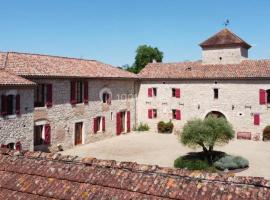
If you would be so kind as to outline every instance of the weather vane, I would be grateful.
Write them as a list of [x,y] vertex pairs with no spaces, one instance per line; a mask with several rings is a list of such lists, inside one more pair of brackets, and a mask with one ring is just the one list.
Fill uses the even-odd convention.
[[230,24],[230,20],[228,19],[222,24],[226,27],[228,27]]

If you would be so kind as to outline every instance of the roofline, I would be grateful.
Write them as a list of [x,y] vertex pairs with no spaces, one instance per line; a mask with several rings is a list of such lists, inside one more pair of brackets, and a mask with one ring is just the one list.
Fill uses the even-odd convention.
[[150,78],[140,77],[139,80],[179,80],[177,81],[182,80],[196,80],[200,81],[205,80],[270,80],[270,77],[227,77],[229,78],[224,77],[220,77],[206,78]]
[[139,78],[137,77],[97,77],[81,76],[62,76],[46,75],[22,75],[18,74],[18,76],[20,76],[24,78],[35,78],[52,79],[117,79],[121,80],[126,79],[133,79],[135,80]]

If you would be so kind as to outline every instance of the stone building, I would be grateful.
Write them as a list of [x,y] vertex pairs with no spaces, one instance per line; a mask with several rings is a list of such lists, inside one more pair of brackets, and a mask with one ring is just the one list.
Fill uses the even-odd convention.
[[196,118],[204,119],[207,115],[211,114],[225,117],[233,126],[237,133],[237,137],[257,140],[261,139],[263,129],[270,124],[270,66],[270,60],[248,60],[248,50],[251,46],[227,29],[224,29],[199,45],[202,47],[202,60],[194,62],[166,63],[150,63],[143,69],[139,75],[140,81],[140,87],[138,95],[137,111],[138,115],[138,122],[145,122],[149,124],[152,130],[157,130],[157,123],[161,120],[167,121],[171,119],[175,126],[175,130],[180,130],[187,121]]
[[[22,142],[22,148],[25,149],[51,151],[91,142],[104,138],[123,133],[130,132],[135,120],[135,81],[136,75],[97,61],[51,56],[9,52],[11,53],[2,53],[2,60],[5,60],[3,68],[9,72],[17,75],[29,80],[36,84],[35,88],[30,91],[22,91],[21,100],[22,111],[27,108],[27,113],[30,113],[28,119],[28,123],[19,122],[23,119],[15,115],[11,116],[7,115],[7,118],[14,118],[11,120],[3,120],[0,133],[8,135],[12,138],[17,134],[21,137],[27,137],[29,140],[27,145]],[[2,138],[1,145],[8,145],[9,140]],[[1,89],[1,93],[6,91]],[[6,92],[12,92],[12,89]],[[0,107],[3,110],[5,106]]]
[[251,46],[226,28],[200,44],[202,51],[202,60],[193,62],[167,63],[150,63],[137,75],[128,72],[97,61],[63,57],[11,52],[7,53],[0,53],[0,103],[1,107],[0,128],[0,145],[15,148],[35,150],[54,151],[69,148],[76,145],[92,142],[108,137],[128,132],[140,122],[149,124],[152,131],[157,131],[157,123],[162,120],[167,121],[172,120],[175,126],[174,131],[179,131],[187,121],[196,118],[204,118],[210,114],[225,117],[233,126],[237,133],[237,138],[260,140],[264,127],[270,123],[270,60],[248,60],[248,51]]

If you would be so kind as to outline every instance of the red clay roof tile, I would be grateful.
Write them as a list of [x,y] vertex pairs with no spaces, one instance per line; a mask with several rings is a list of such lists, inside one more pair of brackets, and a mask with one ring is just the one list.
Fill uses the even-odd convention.
[[0,86],[33,86],[36,84],[26,79],[11,73],[6,71],[7,70],[1,69],[0,70]]
[[9,52],[7,55],[7,59],[5,69],[18,75],[25,76],[48,77],[78,77],[93,78],[97,77],[108,78],[136,78],[135,74],[129,72],[107,64],[102,63],[98,61],[64,57],[44,55],[34,54],[21,53]]
[[241,46],[245,48],[249,49],[251,46],[235,34],[226,28],[225,28],[208,39],[200,44],[201,47],[203,48],[222,47]]
[[238,64],[211,64],[213,65],[206,64],[202,64],[202,62],[191,62],[169,63],[150,63],[139,73],[139,77],[143,79],[204,79],[247,79],[266,78],[270,78],[270,60],[245,60]]
[[132,162],[121,162],[100,160],[92,158],[90,159],[79,159],[76,157],[69,156],[69,161],[66,160],[66,156],[33,152],[20,152],[10,151],[6,149],[0,149],[0,197],[38,199],[47,199],[51,198],[58,199],[149,199],[157,200],[162,199],[228,199],[232,198],[237,199],[267,199],[270,195],[270,181],[261,178],[245,177],[237,177],[230,175],[220,175],[216,173],[208,173],[169,168],[162,168],[158,166],[142,165]]

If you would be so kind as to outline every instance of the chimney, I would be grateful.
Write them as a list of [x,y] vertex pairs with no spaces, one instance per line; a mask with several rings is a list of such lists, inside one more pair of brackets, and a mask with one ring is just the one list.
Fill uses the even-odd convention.
[[152,63],[156,63],[158,62],[154,59],[153,58]]

